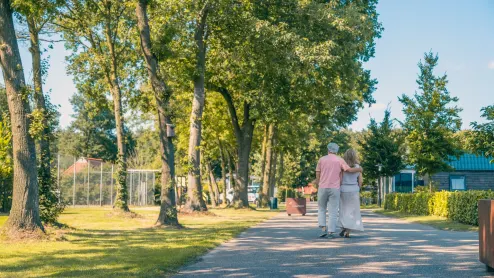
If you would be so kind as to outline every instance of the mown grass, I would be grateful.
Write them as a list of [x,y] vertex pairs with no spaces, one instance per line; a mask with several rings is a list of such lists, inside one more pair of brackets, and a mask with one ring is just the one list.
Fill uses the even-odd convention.
[[[71,227],[61,231],[56,229],[56,233],[64,232],[63,240],[21,243],[17,242],[0,242],[0,277],[150,277],[160,277],[172,275],[177,269],[225,241],[234,237],[247,228],[276,214],[276,211],[262,210],[253,210],[215,209],[210,211],[215,215],[180,215],[180,221],[184,229],[153,228],[159,209],[155,207],[141,208],[131,208],[142,217],[136,218],[117,218],[108,216],[112,208],[68,208],[60,217],[60,222]],[[0,219],[0,225],[6,221],[7,216],[3,215]]]
[[398,218],[406,220],[411,222],[418,223],[430,226],[440,230],[459,231],[478,231],[478,227],[453,221],[448,219],[444,217],[434,216],[423,216],[411,215],[401,212],[397,211],[393,211],[381,209],[377,209],[373,211],[375,212],[384,215]]

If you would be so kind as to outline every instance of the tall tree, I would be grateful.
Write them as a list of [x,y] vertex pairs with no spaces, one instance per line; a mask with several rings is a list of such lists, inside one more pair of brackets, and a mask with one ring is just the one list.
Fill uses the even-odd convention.
[[166,84],[163,79],[159,74],[159,64],[156,56],[153,52],[152,46],[151,35],[147,12],[148,0],[139,0],[136,6],[136,12],[140,37],[142,52],[146,62],[148,75],[154,95],[156,103],[159,132],[161,167],[161,199],[160,213],[156,224],[163,225],[178,225],[178,221],[175,196],[175,152],[172,139],[173,135],[168,133],[167,126],[171,127],[171,117],[170,104],[171,90],[167,88]]
[[46,72],[46,66],[43,67],[41,41],[45,29],[49,29],[50,24],[54,17],[55,5],[52,1],[14,1],[16,10],[26,17],[30,45],[29,49],[32,58],[32,62],[34,97],[35,108],[33,114],[37,123],[31,129],[31,133],[33,133],[39,148],[38,163],[38,175],[40,202],[40,215],[43,222],[52,223],[56,222],[58,215],[63,211],[63,207],[59,201],[52,173],[51,165],[53,160],[50,146],[53,136],[53,128],[58,122],[54,123],[54,117],[56,113],[50,104],[47,100],[43,91],[43,76]]
[[370,72],[362,69],[362,63],[374,55],[374,39],[379,36],[382,29],[375,11],[376,1],[354,2],[314,2],[306,3],[291,1],[252,1],[245,5],[239,4],[224,17],[217,17],[218,24],[226,25],[219,37],[212,33],[209,40],[210,50],[211,72],[217,75],[209,79],[212,88],[223,95],[230,112],[232,125],[236,139],[237,155],[237,187],[235,193],[235,200],[238,205],[247,206],[247,188],[249,177],[250,156],[256,123],[283,122],[305,109],[312,118],[321,113],[320,118],[337,118],[341,123],[353,119],[364,102],[373,102],[372,93],[376,82],[370,78]]
[[420,92],[416,92],[413,98],[403,94],[399,99],[403,106],[403,111],[406,117],[403,127],[406,135],[406,139],[409,147],[408,159],[410,164],[415,165],[418,174],[429,177],[429,188],[432,190],[432,182],[430,178],[432,175],[440,171],[450,170],[448,163],[452,156],[459,156],[461,152],[454,139],[454,133],[461,129],[461,119],[458,114],[462,109],[453,104],[459,101],[457,97],[452,97],[447,89],[447,75],[439,76],[435,76],[433,72],[438,63],[438,56],[430,52],[424,54],[424,61],[420,61],[418,65],[420,72],[417,82]]
[[207,210],[201,195],[202,190],[200,170],[201,159],[200,155],[200,151],[202,127],[202,119],[206,95],[205,88],[206,52],[207,49],[206,44],[208,33],[207,19],[211,9],[211,4],[209,0],[197,1],[195,5],[199,5],[199,11],[194,21],[194,39],[196,47],[195,52],[195,56],[196,63],[193,76],[194,92],[194,97],[192,103],[192,109],[190,117],[190,131],[188,154],[189,165],[188,174],[188,199],[186,205],[186,210]]
[[[480,123],[476,122],[471,123],[472,129],[473,129],[469,139],[469,148],[479,155],[483,155],[488,158],[494,157],[494,105],[493,105],[482,108],[482,116],[488,122],[484,123]],[[494,160],[491,160],[491,163],[494,163]]]
[[0,3],[0,44],[0,60],[5,84],[9,107],[12,131],[13,153],[13,160],[14,164],[13,173],[14,177],[13,182],[12,208],[5,227],[10,232],[34,232],[38,230],[44,230],[40,219],[35,144],[33,138],[30,136],[29,131],[31,123],[29,116],[31,112],[29,105],[27,96],[28,90],[25,85],[24,74],[13,22],[12,13],[13,13],[10,0],[2,0]]
[[103,83],[104,92],[109,92],[113,100],[113,111],[115,120],[118,151],[116,177],[117,196],[113,207],[123,211],[129,211],[128,204],[128,193],[126,181],[127,163],[127,156],[125,140],[124,109],[123,104],[124,92],[132,91],[135,87],[135,77],[131,69],[135,68],[135,49],[131,36],[135,26],[132,7],[129,1],[105,0],[101,1],[85,0],[72,0],[64,2],[60,10],[57,23],[63,33],[67,46],[73,50],[73,54],[68,59],[70,63],[69,70],[74,75],[78,85],[87,83],[89,79],[96,78],[98,82]]

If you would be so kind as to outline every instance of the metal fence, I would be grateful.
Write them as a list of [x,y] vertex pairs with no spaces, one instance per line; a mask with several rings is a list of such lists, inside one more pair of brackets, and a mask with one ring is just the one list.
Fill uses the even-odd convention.
[[[77,158],[72,156],[58,155],[56,160],[57,178],[57,184],[62,203],[63,202],[68,205],[77,206],[98,206],[113,205],[116,197],[115,167],[111,163],[105,162],[100,159],[94,158]],[[129,195],[128,204],[138,206],[147,206],[155,204],[156,186],[159,181],[155,175],[161,171],[157,170],[128,169],[127,174],[127,184]]]

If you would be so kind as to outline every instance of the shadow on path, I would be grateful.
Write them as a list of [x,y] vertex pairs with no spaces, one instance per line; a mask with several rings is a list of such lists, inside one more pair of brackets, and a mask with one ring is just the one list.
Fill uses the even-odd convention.
[[206,277],[341,277],[345,276],[378,277],[386,275],[414,277],[490,277],[485,270],[485,266],[478,261],[478,234],[474,232],[464,232],[442,231],[426,226],[407,222],[403,220],[378,215],[368,210],[362,210],[365,232],[355,233],[352,238],[318,239],[317,217],[315,204],[310,204],[307,216],[288,216],[282,214],[248,230],[235,239],[223,244],[203,257],[197,262],[182,269],[177,277],[201,276]]

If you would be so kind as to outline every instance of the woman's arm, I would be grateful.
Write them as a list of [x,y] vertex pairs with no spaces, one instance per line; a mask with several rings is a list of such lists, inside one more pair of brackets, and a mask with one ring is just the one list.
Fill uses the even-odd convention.
[[361,172],[358,177],[358,181],[359,187],[362,187],[363,183],[363,179],[362,174]]

